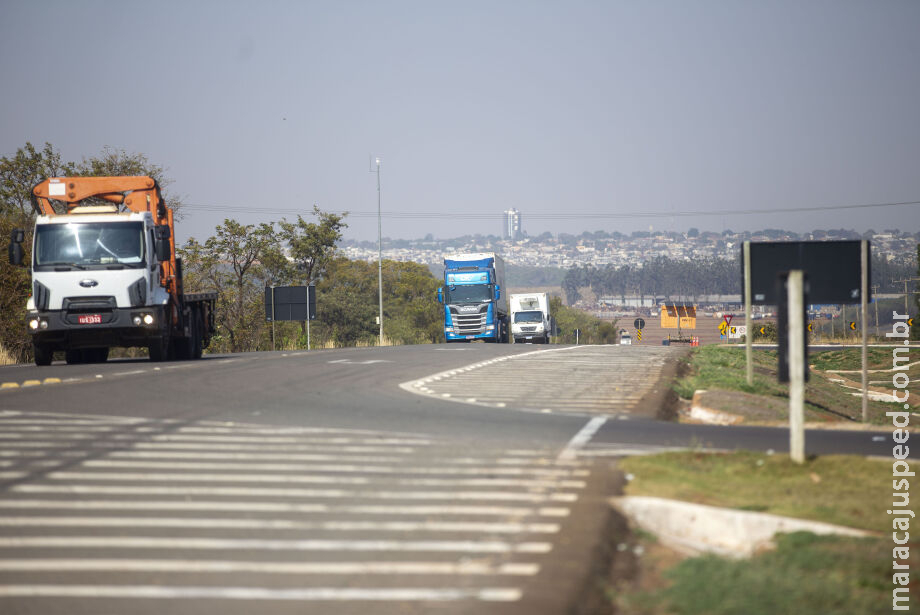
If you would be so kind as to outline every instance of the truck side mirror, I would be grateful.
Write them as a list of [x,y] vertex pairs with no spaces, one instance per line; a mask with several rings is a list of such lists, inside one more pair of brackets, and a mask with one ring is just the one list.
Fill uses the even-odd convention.
[[501,294],[501,289],[500,285],[496,284],[495,287],[495,299],[496,301],[500,300]]
[[444,300],[443,299],[443,287],[439,287],[437,291],[437,298],[439,303],[443,304]]
[[23,263],[24,255],[22,245],[25,235],[23,229],[13,229],[11,232],[10,243],[8,249],[8,256],[10,264],[16,266],[21,266]]
[[166,225],[158,225],[155,229],[155,252],[157,260],[162,262],[170,260],[171,255],[170,242],[170,228]]

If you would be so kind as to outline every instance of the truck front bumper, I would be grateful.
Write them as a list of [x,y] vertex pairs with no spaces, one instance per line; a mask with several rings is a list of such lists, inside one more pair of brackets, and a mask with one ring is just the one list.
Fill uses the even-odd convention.
[[161,305],[136,308],[116,308],[92,313],[61,310],[57,311],[32,311],[27,316],[27,324],[34,343],[59,348],[71,348],[113,346],[146,346],[151,340],[162,336],[166,326],[164,309]]

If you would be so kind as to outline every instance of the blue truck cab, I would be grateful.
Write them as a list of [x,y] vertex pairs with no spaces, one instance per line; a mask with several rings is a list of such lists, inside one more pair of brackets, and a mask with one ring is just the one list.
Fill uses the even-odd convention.
[[447,342],[467,342],[478,339],[488,342],[508,342],[509,297],[504,287],[504,262],[497,253],[470,253],[446,256],[444,260],[444,286],[438,289],[438,300],[443,306],[445,338]]

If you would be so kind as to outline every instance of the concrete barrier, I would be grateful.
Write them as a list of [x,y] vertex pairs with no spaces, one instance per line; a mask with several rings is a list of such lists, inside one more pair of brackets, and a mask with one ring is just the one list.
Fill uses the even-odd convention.
[[662,543],[680,552],[691,555],[710,553],[736,558],[748,557],[761,550],[772,548],[774,535],[779,532],[809,531],[818,534],[834,534],[859,537],[874,535],[869,532],[826,523],[792,518],[764,513],[736,510],[647,496],[622,496],[611,498],[611,505],[628,519],[633,525],[656,535]]

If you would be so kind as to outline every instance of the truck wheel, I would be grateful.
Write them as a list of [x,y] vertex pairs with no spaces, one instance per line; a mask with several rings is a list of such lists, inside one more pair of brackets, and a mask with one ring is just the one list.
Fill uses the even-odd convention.
[[34,344],[33,348],[35,364],[38,366],[47,366],[52,363],[53,355],[53,351],[49,346],[41,344]]
[[164,336],[155,339],[148,347],[148,352],[151,362],[161,362],[167,359],[170,344],[169,343],[169,337],[164,335]]

